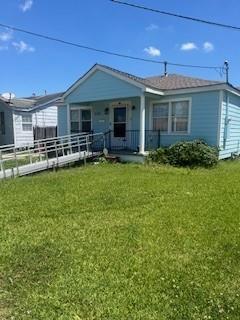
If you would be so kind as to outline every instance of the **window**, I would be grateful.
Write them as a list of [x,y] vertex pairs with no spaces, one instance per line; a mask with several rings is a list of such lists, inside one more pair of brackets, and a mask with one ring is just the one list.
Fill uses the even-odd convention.
[[87,109],[89,110],[81,110],[81,120],[82,132],[90,132],[91,130],[91,110]]
[[25,131],[32,131],[32,115],[22,115],[22,130]]
[[169,109],[169,104],[167,103],[162,103],[160,104],[155,104],[153,107],[153,130],[158,130],[167,132],[168,131],[168,127]]
[[189,109],[189,102],[187,101],[181,101],[179,102],[172,102],[172,132],[186,132],[188,131],[188,127]]
[[126,135],[126,107],[117,107],[115,108],[114,109],[114,137],[120,137],[124,138]]
[[171,101],[164,103],[158,103],[153,105],[153,116],[152,114],[153,122],[153,130],[160,130],[161,132],[172,133],[187,133],[189,129],[189,123],[190,105],[189,100],[183,100],[181,101]]
[[91,110],[89,109],[72,109],[70,112],[71,129],[71,133],[88,132],[90,132],[92,128],[91,119]]
[[0,134],[5,135],[5,116],[4,112],[0,112]]
[[70,111],[71,127],[71,133],[79,133],[80,131],[80,123],[79,110],[72,110]]

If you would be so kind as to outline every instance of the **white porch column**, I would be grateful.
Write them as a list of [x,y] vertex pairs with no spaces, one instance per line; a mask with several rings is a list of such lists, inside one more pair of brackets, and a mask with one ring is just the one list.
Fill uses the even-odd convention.
[[139,152],[140,154],[144,154],[145,150],[145,97],[143,93],[140,97],[140,128],[139,141],[140,143],[139,148]]

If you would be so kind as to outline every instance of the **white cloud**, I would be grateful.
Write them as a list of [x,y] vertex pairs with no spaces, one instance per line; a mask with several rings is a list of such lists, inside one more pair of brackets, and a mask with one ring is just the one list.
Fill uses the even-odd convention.
[[33,0],[25,0],[21,5],[20,3],[20,9],[23,11],[21,12],[25,12],[31,9],[33,5]]
[[153,57],[160,56],[161,54],[160,50],[155,47],[151,46],[150,46],[146,48],[144,48],[144,52],[145,52],[149,55]]
[[12,44],[16,49],[19,53],[30,52],[34,52],[35,50],[35,48],[29,45],[23,41],[18,41],[20,42],[13,42]]
[[210,42],[206,41],[205,43],[204,41],[203,47],[204,51],[208,53],[209,52],[213,51],[214,49],[214,45]]
[[185,51],[195,50],[198,49],[197,45],[193,42],[186,42],[188,43],[183,43],[180,48],[180,50]]
[[160,29],[159,28],[159,26],[155,24],[151,23],[153,24],[150,24],[150,25],[146,27],[146,31],[152,31]]
[[13,32],[10,30],[9,30],[5,32],[1,32],[0,35],[0,41],[6,42],[12,39],[13,36],[12,35]]

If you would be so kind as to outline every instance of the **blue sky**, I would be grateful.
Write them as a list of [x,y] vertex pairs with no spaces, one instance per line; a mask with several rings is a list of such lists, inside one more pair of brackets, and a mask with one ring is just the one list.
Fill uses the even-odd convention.
[[[8,24],[56,37],[86,45],[119,52],[144,58],[151,58],[189,64],[216,65],[222,65],[226,58],[230,63],[230,82],[240,85],[240,48],[239,44],[240,32],[228,30],[182,20],[118,5],[112,3],[108,0],[60,0],[0,0],[0,23]],[[0,92],[13,92],[18,96],[25,96],[33,93],[43,94],[45,89],[49,92],[64,91],[96,62],[108,65],[141,76],[162,74],[163,70],[162,65],[133,61],[91,52],[67,46],[0,28],[0,66],[1,70],[0,85]],[[156,1],[152,0],[131,0],[131,2],[154,7],[159,9],[221,22],[229,24],[239,25],[240,2],[236,0],[203,0],[199,1],[185,0]],[[169,73],[178,73],[206,78],[223,80],[215,70],[205,70],[169,67]]]

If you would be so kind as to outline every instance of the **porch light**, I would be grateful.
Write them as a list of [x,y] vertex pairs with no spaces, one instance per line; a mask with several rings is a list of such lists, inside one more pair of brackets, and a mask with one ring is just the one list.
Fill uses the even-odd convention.
[[134,104],[132,107],[132,110],[135,110],[136,108]]
[[105,107],[104,114],[107,115],[108,115],[109,111],[109,110],[108,106],[106,109]]

